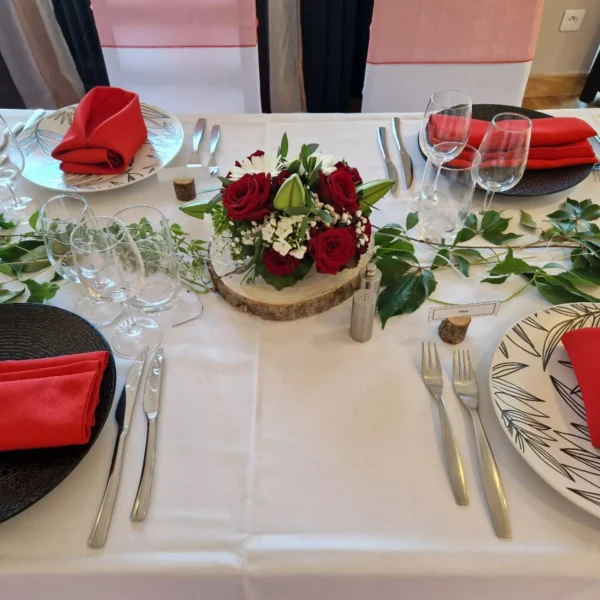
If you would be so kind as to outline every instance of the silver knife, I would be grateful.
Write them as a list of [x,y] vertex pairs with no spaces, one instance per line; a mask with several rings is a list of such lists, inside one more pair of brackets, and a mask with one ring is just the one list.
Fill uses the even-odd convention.
[[189,158],[187,165],[187,167],[201,167],[202,164],[199,152],[200,146],[206,125],[206,118],[199,118],[196,123],[192,138],[192,153]]
[[146,414],[148,423],[146,445],[142,472],[138,490],[130,517],[131,521],[144,521],[148,506],[152,482],[156,450],[156,430],[159,406],[162,372],[164,360],[163,348],[159,348],[155,354],[153,360],[145,387],[144,396],[144,410]]
[[408,190],[412,184],[413,174],[412,162],[410,156],[403,146],[401,140],[401,125],[399,117],[393,117],[392,122],[392,130],[395,141],[400,154],[400,156],[406,189]]
[[384,160],[388,178],[395,182],[391,190],[394,194],[398,187],[398,174],[395,165],[391,161],[387,147],[386,138],[386,127],[378,127],[377,134],[378,143]]
[[88,545],[93,548],[100,548],[104,546],[106,539],[114,506],[122,472],[124,449],[130,423],[136,401],[140,378],[143,370],[147,355],[146,347],[136,358],[127,376],[125,386],[116,409],[115,416],[118,426],[118,434],[104,494],[95,523],[88,541]]

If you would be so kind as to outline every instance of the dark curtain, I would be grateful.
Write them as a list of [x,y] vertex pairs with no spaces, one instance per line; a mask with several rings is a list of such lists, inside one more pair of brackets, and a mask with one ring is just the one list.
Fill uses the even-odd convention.
[[2,56],[0,54],[0,108],[14,109],[19,108],[25,108],[25,104],[19,92],[14,83],[10,73]]
[[600,52],[599,52],[593,64],[585,85],[581,93],[580,98],[581,101],[587,103],[593,103],[597,94],[600,90]]
[[303,72],[308,112],[348,112],[352,110],[360,110],[369,40],[369,32],[372,16],[374,0],[301,0],[301,19],[303,54]]
[[56,17],[69,48],[82,81],[86,92],[98,85],[109,85],[109,81],[91,7],[91,0],[53,0],[53,6]]
[[269,41],[268,12],[269,0],[256,0],[256,9],[258,24],[257,32],[258,40],[258,49],[259,71],[260,82],[261,104],[263,113],[271,113],[270,92],[270,84]]

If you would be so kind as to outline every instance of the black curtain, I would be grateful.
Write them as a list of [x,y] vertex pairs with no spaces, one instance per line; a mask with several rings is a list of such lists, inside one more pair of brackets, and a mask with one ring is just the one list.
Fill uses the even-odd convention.
[[303,72],[308,112],[348,112],[352,110],[360,110],[369,40],[369,32],[372,16],[374,0],[301,0],[301,19],[303,54]]
[[53,0],[53,6],[56,17],[74,60],[76,67],[81,78],[86,92],[98,85],[109,85],[109,81],[91,7],[91,0]]
[[600,52],[599,52],[593,64],[585,85],[581,93],[580,98],[581,101],[587,103],[593,103],[597,94],[600,90]]
[[14,109],[25,108],[25,104],[18,90],[15,85],[11,75],[1,54],[0,55],[0,108]]
[[270,84],[269,41],[268,10],[269,0],[256,0],[256,9],[258,24],[257,32],[258,42],[258,49],[259,71],[260,82],[261,104],[263,113],[271,113],[270,92]]

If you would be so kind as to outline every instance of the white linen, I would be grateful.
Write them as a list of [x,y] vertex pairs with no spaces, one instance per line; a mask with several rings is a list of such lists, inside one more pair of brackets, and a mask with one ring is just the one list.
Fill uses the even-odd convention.
[[[470,421],[450,387],[451,348],[438,343],[445,368],[448,409],[465,465],[471,503],[467,508],[455,505],[442,460],[436,408],[422,384],[419,371],[421,340],[437,340],[436,323],[427,323],[429,302],[414,314],[391,319],[383,332],[378,326],[370,343],[358,344],[349,339],[350,300],[324,314],[290,323],[269,322],[237,312],[214,293],[203,297],[204,317],[173,330],[169,324],[197,313],[197,301],[191,292],[163,319],[165,362],[156,470],[148,516],[143,524],[128,521],[138,482],[144,447],[145,421],[138,405],[128,443],[121,487],[106,546],[101,550],[89,550],[86,543],[103,490],[115,439],[115,424],[111,417],[86,459],[59,487],[34,506],[0,526],[0,588],[3,598],[62,600],[192,598],[238,600],[395,600],[399,598],[593,600],[600,594],[600,521],[574,506],[543,482],[524,462],[505,437],[493,413],[485,381],[492,352],[506,329],[524,315],[548,304],[534,291],[528,290],[502,307],[498,316],[473,319],[466,342],[474,351],[482,396],[481,414],[504,481],[514,538],[503,542],[494,537],[483,494]],[[223,130],[218,158],[223,173],[237,159],[259,148],[275,148],[287,130],[292,152],[303,142],[320,142],[325,152],[344,156],[367,180],[385,177],[376,141],[376,125],[390,125],[390,115],[259,115],[208,117],[208,126],[218,122]],[[181,213],[171,185],[153,178],[122,190],[87,195],[96,214],[111,214],[129,204],[153,204],[195,235],[209,236],[208,225]],[[460,279],[452,272],[439,275],[438,299],[457,302],[506,298],[523,284],[516,278],[499,287]],[[495,198],[495,208],[506,208],[512,217],[520,207],[541,218],[567,197],[600,199],[591,177],[572,191],[534,199]],[[376,224],[405,219],[408,194],[385,197],[373,217]],[[414,115],[402,115],[404,140],[415,164],[415,192],[424,166],[415,142],[420,120]],[[80,289],[69,283],[51,303],[70,309]],[[182,118],[187,140],[174,165],[186,164],[195,117]],[[22,181],[20,188],[42,201],[53,194]],[[600,124],[590,111],[559,111],[584,117],[600,131]],[[24,120],[25,112],[5,111],[10,121]],[[119,360],[120,384],[128,363]]]

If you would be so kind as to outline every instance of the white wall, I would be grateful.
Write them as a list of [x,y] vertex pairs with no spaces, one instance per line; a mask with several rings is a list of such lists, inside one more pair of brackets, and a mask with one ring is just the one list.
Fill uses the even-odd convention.
[[[536,48],[536,53],[531,70],[532,74],[549,74],[588,73],[597,51],[600,43],[600,0],[545,0],[539,39]],[[559,28],[565,9],[586,9],[586,13],[581,29],[576,32],[560,32]]]

